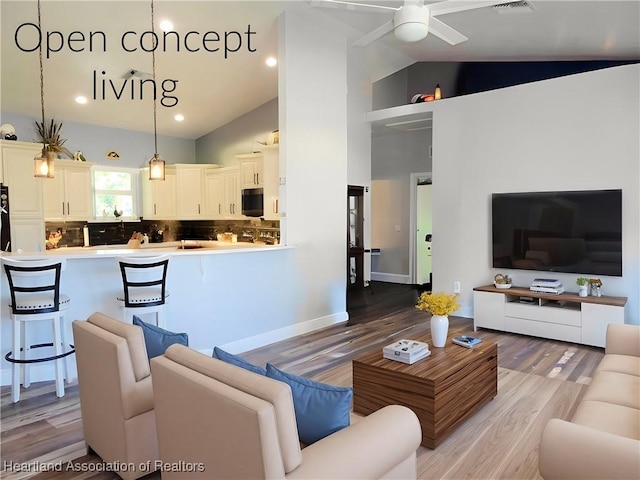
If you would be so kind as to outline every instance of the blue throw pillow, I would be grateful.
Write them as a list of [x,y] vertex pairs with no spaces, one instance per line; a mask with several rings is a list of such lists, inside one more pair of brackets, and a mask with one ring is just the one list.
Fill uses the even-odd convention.
[[168,347],[176,343],[188,346],[188,337],[187,333],[175,333],[148,323],[144,322],[138,317],[134,315],[133,318],[133,324],[142,327],[148,358],[150,359],[160,355],[163,355]]
[[261,375],[266,375],[266,370],[263,368],[250,363],[239,356],[231,354],[223,350],[218,347],[214,347],[212,355],[213,357],[225,362],[245,369]]
[[266,366],[267,377],[282,381],[290,385],[292,391],[294,407],[300,441],[308,445],[313,443],[345,427],[350,426],[350,414],[353,392],[352,388],[328,385],[284,372],[268,362]]

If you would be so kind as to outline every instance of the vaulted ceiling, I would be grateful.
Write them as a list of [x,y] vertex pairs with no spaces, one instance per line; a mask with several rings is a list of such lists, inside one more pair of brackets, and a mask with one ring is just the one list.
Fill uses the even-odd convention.
[[[277,17],[287,9],[345,37],[349,44],[391,18],[393,13],[351,11],[343,7],[319,8],[316,1],[177,1],[156,0],[154,6],[155,25],[166,18],[172,21],[175,33],[168,37],[166,46],[161,42],[155,54],[156,82],[160,96],[165,92],[165,99],[158,106],[158,133],[185,138],[198,138],[277,96],[277,68],[265,66],[266,57],[277,56]],[[153,131],[153,101],[149,83],[141,84],[152,72],[153,61],[147,31],[151,30],[151,1],[63,1],[41,0],[41,13],[46,113],[56,119],[142,131]],[[640,59],[640,1],[531,0],[528,8],[503,14],[492,6],[438,17],[470,39],[454,47],[432,35],[414,44],[401,43],[390,33],[362,50],[364,57],[384,61],[384,49],[392,48],[415,61],[447,61]],[[3,112],[14,112],[40,118],[40,79],[37,48],[37,16],[37,3],[29,0],[16,1],[2,0],[1,5],[1,108]],[[79,94],[89,98],[85,105],[77,104],[74,100]],[[401,1],[375,2],[399,7]],[[181,123],[173,120],[177,112],[185,116]]]

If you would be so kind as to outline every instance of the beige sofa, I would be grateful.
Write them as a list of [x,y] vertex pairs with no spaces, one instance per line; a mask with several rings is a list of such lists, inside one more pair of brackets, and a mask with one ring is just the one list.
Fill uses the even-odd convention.
[[128,324],[96,312],[85,321],[72,322],[78,369],[78,381],[84,438],[88,450],[92,450],[115,469],[117,474],[126,480],[132,480],[151,472],[139,466],[148,464],[151,470],[155,470],[155,462],[159,459],[151,377],[142,328]]
[[583,480],[640,479],[640,326],[624,324],[608,324],[605,355],[598,367],[591,383],[580,402],[570,422],[558,419],[550,419],[543,432],[539,450],[539,471],[544,479],[578,479]]
[[163,466],[162,479],[296,479],[416,479],[416,451],[421,441],[421,430],[416,415],[406,407],[392,406],[386,407],[304,448],[299,443],[291,390],[288,384],[234,366],[180,345],[172,345],[163,355],[152,359],[151,364],[160,455]]

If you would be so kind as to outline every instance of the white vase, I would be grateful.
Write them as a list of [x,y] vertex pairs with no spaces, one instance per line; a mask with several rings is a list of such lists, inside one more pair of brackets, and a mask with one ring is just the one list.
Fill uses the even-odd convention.
[[431,319],[431,332],[432,342],[434,347],[444,347],[446,343],[448,331],[449,321],[447,316],[443,315],[433,315]]
[[585,285],[580,285],[578,295],[581,297],[587,297],[588,295],[588,287]]

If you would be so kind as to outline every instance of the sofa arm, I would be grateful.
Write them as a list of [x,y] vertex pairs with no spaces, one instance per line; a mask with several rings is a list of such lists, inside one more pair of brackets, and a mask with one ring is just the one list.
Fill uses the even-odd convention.
[[542,477],[547,480],[560,479],[592,480],[610,479],[608,480],[636,479],[640,478],[640,441],[604,432],[558,419],[551,419],[544,428],[539,448],[539,470]]
[[413,478],[415,478],[415,453],[420,444],[422,435],[419,422],[414,412],[404,406],[392,405],[383,408],[347,427],[309,446],[302,450],[302,464],[294,470],[286,475],[286,479],[378,479],[413,455]]
[[622,324],[608,324],[606,335],[606,345],[605,354],[612,354],[627,355],[640,357],[640,325]]

